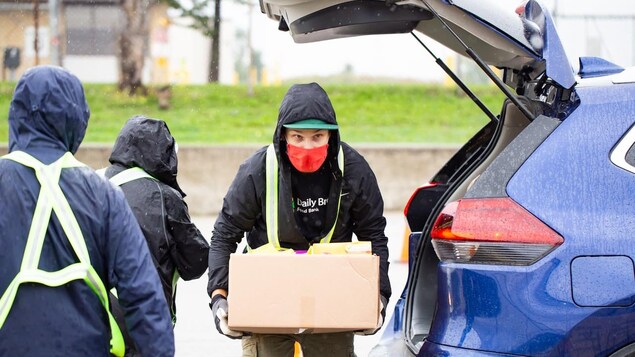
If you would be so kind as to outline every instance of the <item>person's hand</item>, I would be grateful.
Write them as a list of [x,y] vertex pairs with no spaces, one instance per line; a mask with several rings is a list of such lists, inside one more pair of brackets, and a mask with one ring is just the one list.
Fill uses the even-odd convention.
[[373,328],[368,329],[355,332],[355,334],[360,335],[373,335],[378,332],[381,328],[384,322],[385,314],[388,301],[384,296],[380,295],[379,313],[377,325]]
[[229,329],[228,324],[228,304],[224,295],[217,294],[212,297],[211,303],[209,305],[212,311],[214,318],[215,325],[218,332],[230,338],[235,339],[240,339],[244,335],[242,332],[236,331]]

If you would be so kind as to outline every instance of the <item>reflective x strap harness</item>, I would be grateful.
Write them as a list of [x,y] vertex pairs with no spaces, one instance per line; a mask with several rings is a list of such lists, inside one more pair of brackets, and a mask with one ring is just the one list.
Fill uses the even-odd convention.
[[[125,347],[122,335],[110,311],[107,293],[102,281],[90,263],[90,259],[83,235],[69,204],[59,185],[59,179],[63,168],[81,167],[86,166],[74,158],[72,154],[68,152],[55,162],[49,165],[45,165],[28,154],[19,151],[15,151],[1,158],[9,159],[34,169],[38,180],[41,186],[26,244],[25,250],[20,269],[0,299],[0,329],[5,322],[17,293],[19,285],[23,283],[37,283],[51,287],[57,287],[75,280],[84,280],[94,293],[98,296],[108,315],[112,337],[110,342],[111,346],[110,352],[116,356],[123,356]],[[54,211],[79,261],[53,273],[38,269],[41,253],[49,222],[53,211]]]
[[[267,233],[269,244],[277,250],[281,250],[278,233],[278,203],[279,199],[278,192],[278,162],[275,151],[274,145],[270,144],[267,150],[266,157],[266,208],[265,217],[267,229]],[[332,237],[335,229],[339,212],[341,200],[341,191],[338,197],[337,212],[333,226],[325,237],[320,240],[321,243],[330,243]],[[338,165],[344,177],[344,157],[341,145],[338,154]]]

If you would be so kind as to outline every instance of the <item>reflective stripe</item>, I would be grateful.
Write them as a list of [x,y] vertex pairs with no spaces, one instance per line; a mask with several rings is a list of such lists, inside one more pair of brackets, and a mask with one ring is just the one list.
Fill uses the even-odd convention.
[[137,179],[144,178],[148,178],[153,180],[157,180],[142,169],[142,168],[138,167],[134,167],[122,171],[110,178],[110,181],[116,185],[119,186]]
[[[279,243],[278,218],[279,199],[278,192],[278,162],[275,151],[274,145],[270,144],[267,149],[266,158],[266,194],[265,217],[267,229],[267,235],[269,243],[277,250],[282,250]],[[335,220],[332,227],[326,236],[319,241],[322,243],[330,243],[336,226],[339,214],[341,199],[341,189],[340,189]],[[338,165],[342,174],[342,179],[344,176],[344,166],[345,166],[343,150],[341,145],[338,152]]]
[[[342,194],[341,189],[338,195],[337,213],[336,214],[335,221],[332,227],[329,232],[325,237],[321,239],[320,243],[330,243],[336,226],[339,214]],[[338,153],[338,166],[340,167],[342,175],[342,179],[344,176],[344,156],[342,147],[340,145],[340,149]],[[342,186],[343,188],[343,183]]]
[[[47,185],[48,190],[45,191],[49,199],[53,204],[53,210],[56,214],[62,227],[75,251],[80,261],[90,264],[90,259],[83,235],[72,210],[58,184],[61,171],[61,167],[56,174],[55,181],[53,181],[53,178],[45,174],[40,181]],[[41,189],[45,189],[43,185]],[[39,179],[41,175],[38,174]]]
[[270,144],[267,150],[266,157],[266,210],[265,215],[266,219],[267,235],[269,243],[276,249],[280,249],[280,246],[278,236],[278,162],[275,151],[274,145]]
[[30,268],[35,266],[36,268],[40,258],[41,249],[52,211],[52,206],[49,200],[46,199],[43,190],[40,190],[29,233],[25,250],[25,254],[22,261],[21,270]]
[[58,271],[50,272],[35,269],[19,272],[20,278],[23,282],[34,282],[51,287],[55,287],[63,285],[70,281],[82,279],[88,274],[88,266],[83,263],[74,263]]
[[[81,167],[86,166],[74,158],[72,154],[68,152],[55,162],[46,166],[28,154],[19,151],[15,151],[1,158],[9,159],[28,167],[33,168],[41,187],[28,236],[23,258],[20,270],[0,299],[0,329],[5,322],[17,293],[19,285],[23,283],[37,283],[51,287],[61,286],[75,280],[84,280],[93,292],[97,295],[109,316],[109,323],[111,331],[111,353],[117,356],[123,356],[125,349],[122,335],[109,309],[109,303],[105,286],[92,266],[84,238],[76,218],[59,184],[61,172],[63,168]],[[51,215],[54,210],[62,227],[79,261],[55,272],[42,271],[38,268],[43,244],[46,234]]]
[[177,317],[176,316],[176,307],[174,303],[174,297],[176,296],[177,284],[180,277],[178,270],[175,269],[175,271],[172,280],[172,297],[173,301],[169,302],[171,313],[173,326],[174,324],[175,326]]

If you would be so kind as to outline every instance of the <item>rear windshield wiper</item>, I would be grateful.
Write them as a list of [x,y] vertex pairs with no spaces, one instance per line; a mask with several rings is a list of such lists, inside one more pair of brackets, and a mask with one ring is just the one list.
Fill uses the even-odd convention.
[[427,1],[422,0],[423,4],[428,8],[450,33],[461,45],[465,50],[465,51],[477,64],[485,73],[517,107],[531,122],[536,116],[530,112],[507,87],[480,57],[460,38],[456,32],[452,30],[443,18],[429,5]]
[[481,101],[456,75],[442,60],[438,57],[418,38],[414,32],[410,32],[414,37],[428,52],[435,60],[435,61],[446,73],[472,100],[489,118],[492,121],[497,121],[500,119],[492,113]]

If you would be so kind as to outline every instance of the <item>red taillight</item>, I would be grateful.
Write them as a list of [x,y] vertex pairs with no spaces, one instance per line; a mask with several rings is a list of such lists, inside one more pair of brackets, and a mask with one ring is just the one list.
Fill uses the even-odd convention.
[[433,246],[438,257],[441,261],[500,264],[528,265],[538,260],[563,242],[563,238],[549,227],[511,199],[507,198],[465,199],[449,203],[443,210],[435,222],[431,234]]
[[421,190],[428,189],[434,187],[438,185],[438,183],[434,182],[430,182],[426,184],[417,188],[413,194],[412,194],[404,208],[404,216],[407,216],[411,204],[413,200]]

